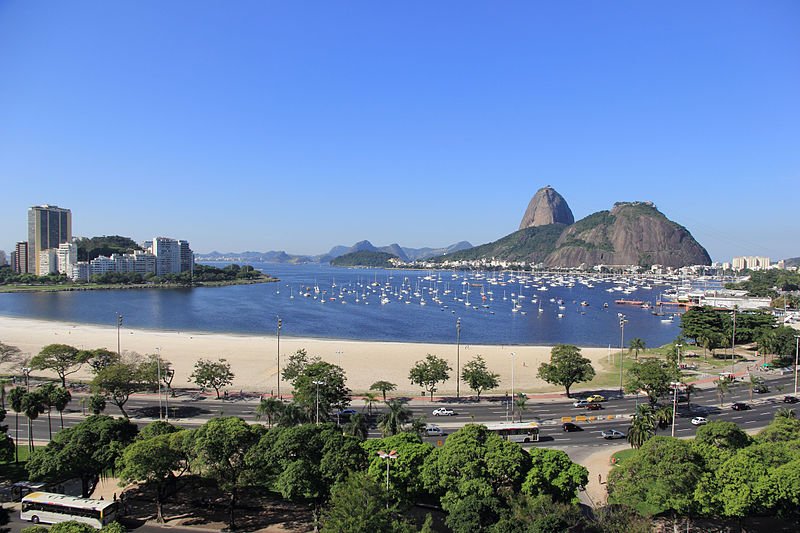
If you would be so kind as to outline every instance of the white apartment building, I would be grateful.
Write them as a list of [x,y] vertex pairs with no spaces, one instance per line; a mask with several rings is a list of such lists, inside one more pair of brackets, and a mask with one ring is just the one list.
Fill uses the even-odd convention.
[[183,271],[184,265],[190,268],[193,262],[191,252],[188,241],[179,241],[174,239],[162,237],[156,237],[152,243],[152,253],[156,259],[156,274],[160,276],[167,274],[177,274]]
[[764,270],[770,268],[770,258],[761,256],[743,256],[739,257],[734,257],[732,261],[732,266],[734,270],[742,270],[746,269],[755,270]]
[[39,258],[38,271],[40,276],[44,276],[50,274],[58,273],[58,264],[57,249],[52,249],[40,250],[38,257]]
[[72,271],[72,267],[77,263],[77,244],[69,242],[71,243],[63,243],[59,245],[56,251],[57,259],[57,268],[59,273],[70,275]]

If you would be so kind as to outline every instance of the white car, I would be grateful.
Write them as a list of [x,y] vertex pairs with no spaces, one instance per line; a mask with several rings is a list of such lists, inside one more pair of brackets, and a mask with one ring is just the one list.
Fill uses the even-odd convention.
[[691,423],[696,426],[704,425],[708,423],[708,420],[704,417],[696,417],[692,418]]
[[432,413],[435,416],[451,416],[455,415],[455,413],[453,409],[448,408],[444,407],[434,409]]
[[427,424],[424,431],[425,435],[430,437],[435,436],[444,436],[445,434],[443,430],[438,426],[434,424]]
[[577,408],[583,407],[585,408],[590,402],[586,400],[578,400],[573,403],[573,406]]
[[623,433],[614,429],[603,431],[602,430],[601,435],[604,439],[621,439],[627,436]]

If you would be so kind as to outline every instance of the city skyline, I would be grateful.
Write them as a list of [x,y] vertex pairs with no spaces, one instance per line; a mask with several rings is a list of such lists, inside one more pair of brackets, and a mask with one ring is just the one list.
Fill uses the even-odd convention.
[[564,196],[578,219],[622,201],[653,201],[666,216],[686,227],[719,263],[744,255],[771,257],[773,261],[798,256],[796,198],[800,181],[800,59],[800,38],[795,30],[800,11],[796,3],[676,2],[664,7],[627,2],[560,6],[529,3],[378,6],[367,3],[309,6],[244,2],[223,6],[175,1],[170,3],[46,5],[10,1],[0,6],[0,97],[3,197],[0,219],[0,248],[8,252],[26,238],[25,216],[30,205],[53,204],[72,209],[74,236],[125,235],[139,242],[166,232],[187,239],[199,253],[278,250],[311,255],[366,239],[377,245],[444,246],[464,240],[479,246],[515,231],[533,193],[548,183]]

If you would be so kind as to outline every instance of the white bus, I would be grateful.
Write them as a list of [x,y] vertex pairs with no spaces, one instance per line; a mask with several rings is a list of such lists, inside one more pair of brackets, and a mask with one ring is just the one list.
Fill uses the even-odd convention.
[[110,501],[78,498],[61,494],[42,492],[33,492],[23,497],[20,516],[21,520],[29,521],[35,524],[42,523],[52,524],[74,520],[91,526],[98,529],[116,520],[118,506],[116,501]]
[[523,423],[507,422],[485,424],[485,426],[490,432],[498,434],[505,439],[513,442],[524,443],[535,442],[539,440],[539,426],[534,422]]

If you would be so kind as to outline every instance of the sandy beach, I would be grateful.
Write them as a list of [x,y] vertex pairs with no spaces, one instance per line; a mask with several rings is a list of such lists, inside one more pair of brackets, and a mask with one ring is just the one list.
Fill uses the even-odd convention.
[[[159,348],[162,358],[171,362],[175,371],[174,386],[192,387],[188,380],[196,360],[224,358],[230,362],[235,379],[230,391],[242,390],[261,393],[271,393],[276,390],[278,344],[276,336],[263,336],[133,329],[123,326],[120,331],[121,351],[153,355]],[[421,389],[408,381],[409,369],[429,353],[445,358],[455,370],[457,355],[457,344],[426,344],[299,338],[280,335],[280,354],[282,363],[298,349],[304,349],[311,355],[341,366],[346,372],[349,386],[354,394],[364,393],[376,380],[387,380],[398,385],[397,394],[421,396]],[[26,355],[35,355],[46,345],[56,343],[68,344],[81,349],[107,348],[117,350],[117,329],[112,327],[7,317],[0,317],[0,342],[18,347]],[[500,375],[501,385],[492,394],[511,392],[512,359],[514,362],[514,392],[541,392],[562,390],[535,378],[539,363],[549,360],[551,346],[494,346],[461,344],[460,349],[461,366],[479,354],[483,356],[489,368]],[[608,348],[582,348],[582,354],[598,364],[608,357]],[[453,371],[449,382],[441,386],[438,394],[454,394],[456,385]],[[76,380],[91,380],[89,369],[84,368],[67,379]],[[4,364],[0,372],[7,373],[14,371],[13,364]],[[463,382],[461,388],[462,397],[471,393]],[[290,386],[282,382],[280,392],[289,392]]]

